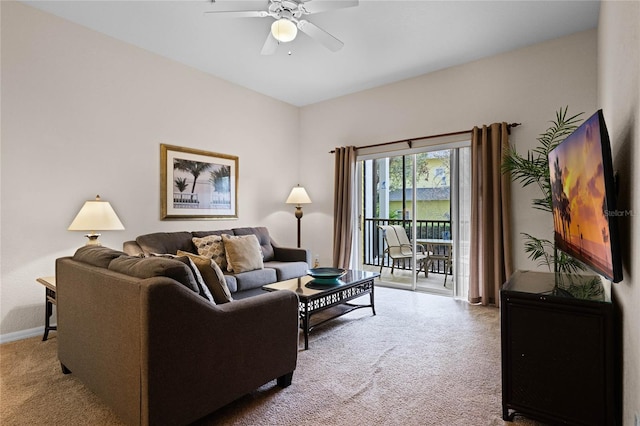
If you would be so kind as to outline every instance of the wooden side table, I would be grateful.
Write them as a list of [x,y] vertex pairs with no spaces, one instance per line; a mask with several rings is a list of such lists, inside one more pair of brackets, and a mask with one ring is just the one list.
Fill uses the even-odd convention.
[[49,331],[53,330],[57,330],[57,326],[50,326],[50,318],[53,312],[53,304],[56,304],[56,279],[54,275],[49,277],[45,277],[37,278],[36,281],[41,284],[45,287],[45,327],[42,341],[47,341]]

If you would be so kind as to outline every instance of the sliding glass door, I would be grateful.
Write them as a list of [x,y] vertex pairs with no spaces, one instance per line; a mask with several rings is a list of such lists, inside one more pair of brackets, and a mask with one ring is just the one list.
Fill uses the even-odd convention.
[[461,297],[466,290],[468,271],[468,217],[470,199],[467,195],[469,186],[469,148],[464,146],[424,148],[413,152],[399,152],[369,155],[358,159],[359,186],[358,249],[359,267],[369,270],[381,271],[381,282],[385,285]]

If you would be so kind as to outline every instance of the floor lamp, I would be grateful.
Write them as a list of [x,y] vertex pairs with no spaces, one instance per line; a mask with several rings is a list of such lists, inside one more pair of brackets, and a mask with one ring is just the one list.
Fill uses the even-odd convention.
[[305,189],[299,185],[293,188],[286,201],[287,204],[296,204],[295,216],[297,220],[297,247],[300,248],[301,246],[301,219],[303,215],[302,204],[310,204],[311,201]]

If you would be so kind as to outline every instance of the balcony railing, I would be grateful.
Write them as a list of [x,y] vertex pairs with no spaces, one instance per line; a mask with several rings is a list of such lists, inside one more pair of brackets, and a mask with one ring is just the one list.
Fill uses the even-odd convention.
[[[390,260],[384,253],[385,246],[383,234],[379,227],[383,225],[400,225],[404,227],[410,240],[413,240],[411,220],[393,219],[364,218],[363,241],[363,265],[369,265],[380,266],[382,262],[385,267],[391,267]],[[451,221],[429,220],[417,220],[416,239],[451,239]],[[445,274],[445,266],[443,261],[435,261],[430,267],[429,272]],[[406,269],[411,269],[410,262],[400,262],[395,268]],[[452,271],[446,271],[448,274]]]

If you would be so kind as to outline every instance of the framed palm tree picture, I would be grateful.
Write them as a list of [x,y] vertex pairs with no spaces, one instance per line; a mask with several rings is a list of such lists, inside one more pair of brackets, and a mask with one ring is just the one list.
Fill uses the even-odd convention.
[[238,157],[195,149],[161,144],[160,166],[161,174],[161,219],[222,219],[237,218],[237,201]]

